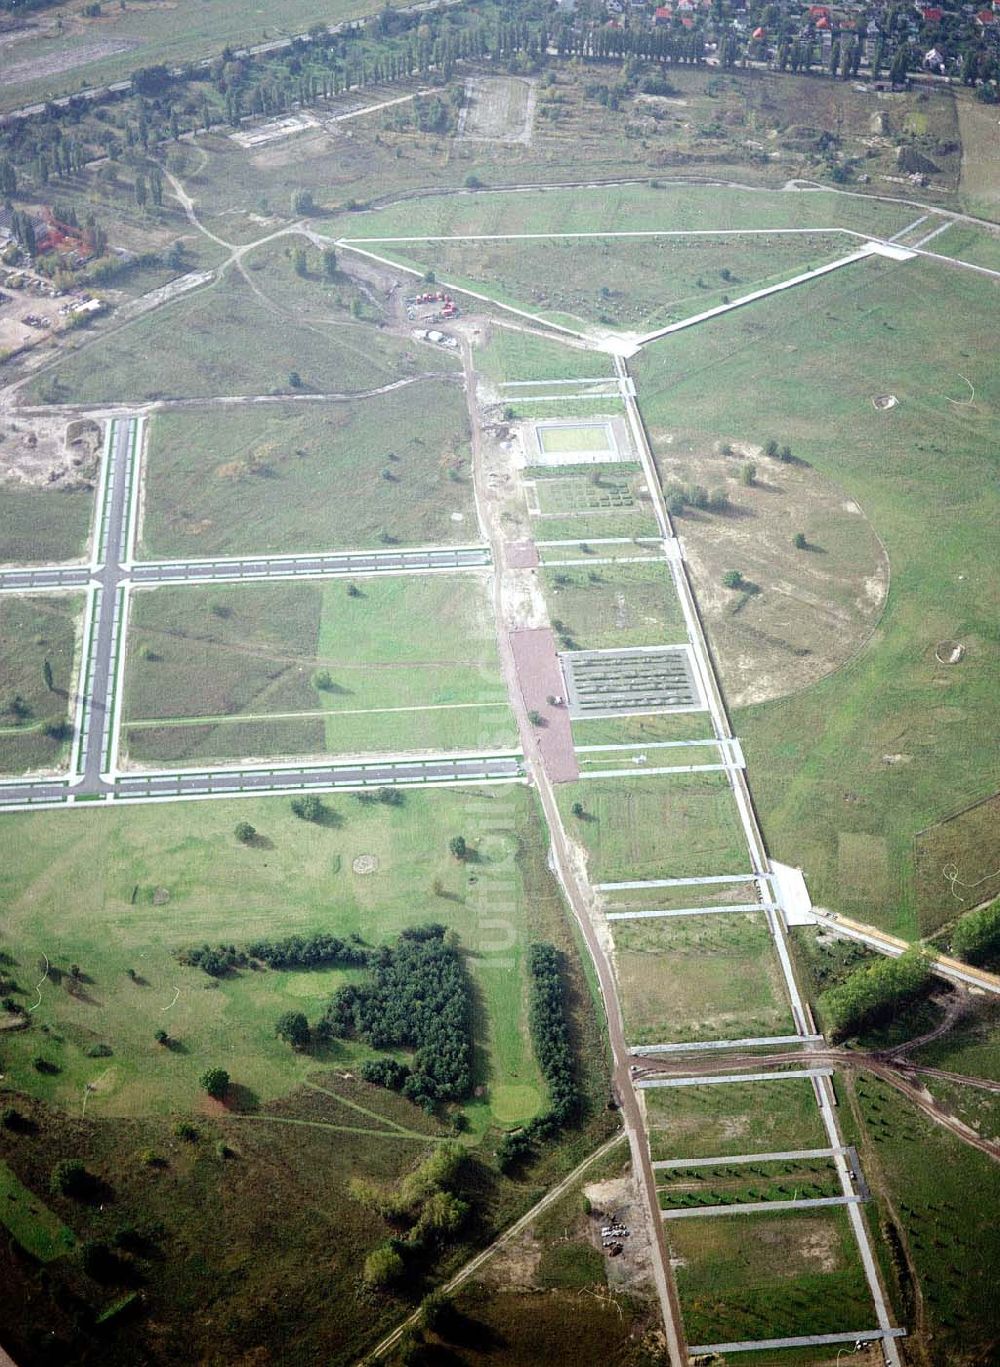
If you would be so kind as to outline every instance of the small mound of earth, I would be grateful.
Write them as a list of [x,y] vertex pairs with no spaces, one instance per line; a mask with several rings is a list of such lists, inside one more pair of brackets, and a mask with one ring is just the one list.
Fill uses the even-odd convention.
[[948,640],[939,643],[935,650],[935,657],[940,664],[955,664],[962,660],[965,652],[965,646],[956,641]]
[[378,867],[378,860],[376,856],[372,854],[364,854],[354,858],[352,862],[352,869],[355,874],[360,875],[368,875],[377,871]]
[[881,411],[887,410],[897,406],[899,401],[895,395],[889,394],[872,396],[872,403],[876,410]]
[[158,887],[153,891],[152,901],[154,906],[161,906],[166,904],[170,899],[170,893],[168,889],[162,887]]
[[453,522],[460,522],[464,520],[464,513],[457,511],[451,513],[450,517]]

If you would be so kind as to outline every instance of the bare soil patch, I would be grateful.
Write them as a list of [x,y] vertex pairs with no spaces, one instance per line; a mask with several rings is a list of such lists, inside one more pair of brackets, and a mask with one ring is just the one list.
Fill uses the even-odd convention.
[[5,421],[0,428],[0,480],[23,487],[52,489],[65,492],[91,490],[94,486],[99,467],[103,433],[100,424],[90,419],[80,419],[67,423],[64,417],[34,417],[27,419],[19,418],[15,421]]
[[[708,453],[682,440],[668,441],[658,432],[659,466],[665,491],[698,484],[710,492],[723,491],[729,500],[728,511],[712,512],[688,508],[676,521],[713,648],[718,656],[729,702],[738,707],[795,692],[826,676],[854,654],[871,633],[882,612],[889,585],[889,560],[863,511],[821,474],[799,462],[783,463],[767,457],[750,444],[732,446],[733,454]],[[723,575],[737,569],[744,579],[741,589],[723,587]],[[742,473],[748,463],[757,467],[753,484],[743,484]],[[794,545],[798,532],[806,538],[804,548]]]
[[468,141],[495,141],[505,143],[531,145],[536,97],[536,82],[522,78],[473,77],[467,80],[465,90],[466,103],[461,110],[458,137]]
[[575,781],[579,776],[568,710],[564,705],[549,705],[548,696],[561,696],[565,691],[557,654],[555,637],[551,629],[510,631],[509,637],[513,653],[518,683],[526,708],[540,713],[542,723],[538,728],[539,746],[547,774],[553,783]]

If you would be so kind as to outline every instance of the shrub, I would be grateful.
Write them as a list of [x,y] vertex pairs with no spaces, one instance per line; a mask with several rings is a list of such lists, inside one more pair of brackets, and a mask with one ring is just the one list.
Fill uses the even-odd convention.
[[729,570],[723,573],[722,580],[723,586],[729,589],[739,589],[743,583],[743,577],[741,571],[737,570]]
[[201,1077],[200,1084],[207,1094],[217,1100],[223,1100],[230,1086],[230,1076],[226,1070],[217,1067],[208,1069]]
[[84,1199],[92,1193],[96,1182],[80,1159],[63,1159],[56,1163],[50,1175],[50,1191],[54,1194],[80,1199]]
[[798,531],[793,538],[793,547],[801,551],[807,549],[807,540],[804,532]]
[[405,1266],[399,1253],[390,1244],[382,1244],[373,1249],[365,1259],[363,1271],[363,1279],[366,1285],[375,1289],[383,1289],[400,1280],[404,1273]]
[[302,820],[313,822],[320,822],[325,810],[319,797],[314,794],[305,794],[291,799],[290,807],[293,813]]
[[305,1049],[310,1041],[310,1028],[306,1017],[302,1012],[288,1011],[281,1015],[276,1024],[276,1035],[297,1050]]
[[254,840],[257,834],[256,829],[248,822],[242,821],[237,823],[234,829],[235,838],[241,843],[246,844],[251,844]]

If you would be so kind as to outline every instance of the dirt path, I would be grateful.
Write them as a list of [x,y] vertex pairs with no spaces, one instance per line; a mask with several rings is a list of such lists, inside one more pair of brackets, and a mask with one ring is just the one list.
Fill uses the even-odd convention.
[[494,608],[501,670],[516,720],[526,763],[539,796],[550,835],[550,861],[581,932],[595,968],[606,1015],[613,1060],[612,1085],[628,1139],[634,1173],[644,1195],[653,1276],[663,1319],[670,1367],[686,1367],[688,1358],[679,1299],[672,1273],[663,1224],[660,1218],[655,1180],[639,1100],[632,1083],[629,1055],[612,966],[591,918],[584,874],[580,869],[564,828],[543,760],[538,734],[531,722],[521,694],[505,611],[502,578],[506,562],[506,540],[499,516],[495,515],[484,475],[483,442],[472,348],[468,337],[463,337],[461,345],[470,426],[477,509],[482,529],[492,549],[495,568],[493,584]]

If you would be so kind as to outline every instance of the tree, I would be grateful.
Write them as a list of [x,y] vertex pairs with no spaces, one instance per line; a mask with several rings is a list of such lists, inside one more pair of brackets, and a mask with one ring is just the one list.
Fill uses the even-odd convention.
[[465,838],[461,835],[454,835],[449,842],[449,850],[455,859],[462,862],[468,859],[470,853]]
[[296,1050],[304,1050],[310,1042],[310,1029],[306,1016],[300,1012],[290,1011],[282,1014],[276,1023],[276,1032],[277,1036]]
[[320,691],[328,691],[332,690],[334,683],[331,673],[328,669],[323,668],[318,670],[314,673],[312,681],[315,688]]
[[743,485],[747,487],[751,487],[755,484],[757,472],[757,466],[752,462],[747,462],[741,467],[740,474],[740,480]]
[[257,833],[255,828],[248,822],[244,821],[240,821],[236,825],[234,829],[235,838],[241,843],[246,844],[251,844],[254,840]]
[[230,1076],[227,1071],[218,1067],[207,1069],[200,1079],[200,1084],[207,1094],[217,1100],[223,1100],[230,1086]]
[[47,658],[43,662],[42,671],[44,684],[48,691],[54,691],[53,674],[51,663]]
[[779,445],[776,439],[770,437],[765,446],[765,454],[771,458],[777,458],[779,451]]
[[308,264],[305,249],[300,246],[296,246],[292,252],[292,260],[293,268],[296,274],[301,277],[305,277],[308,272]]
[[585,814],[585,810],[582,802],[577,801],[572,804],[571,811],[573,816],[579,819],[583,818]]
[[727,570],[722,577],[722,583],[724,587],[731,589],[739,589],[743,583],[743,577],[741,571],[737,570]]
[[778,453],[778,459],[783,463],[790,463],[793,458],[792,452],[790,446],[784,444]]
[[141,209],[146,205],[148,197],[148,192],[146,180],[143,174],[139,173],[136,177],[134,185],[134,197],[136,205]]
[[932,956],[920,946],[912,945],[896,959],[881,959],[854,971],[843,982],[823,993],[820,998],[820,1009],[829,1026],[834,1039],[840,1039],[891,1018],[899,1008],[923,993],[932,979]]
[[315,206],[313,196],[310,191],[301,189],[294,192],[292,199],[292,210],[295,215],[308,215],[313,213]]
[[303,382],[299,373],[299,372],[293,370],[289,373],[288,380],[289,386],[294,389],[298,389],[302,387]]
[[157,1043],[165,1047],[169,1044],[169,1036],[167,1030],[160,1028],[155,1031],[154,1038]]
[[293,814],[303,820],[314,822],[319,822],[322,818],[325,809],[319,797],[314,794],[306,794],[292,799],[290,804]]
[[325,279],[330,282],[334,281],[337,276],[337,258],[335,248],[329,247],[322,252],[323,271]]
[[951,947],[953,952],[970,963],[981,963],[991,959],[1000,947],[1000,898],[987,906],[967,913],[959,918],[952,936]]
[[804,532],[798,531],[793,538],[793,547],[801,551],[807,549],[807,540]]
[[541,713],[536,709],[531,709],[528,713],[528,718],[531,724],[536,727],[544,725],[544,719]]

